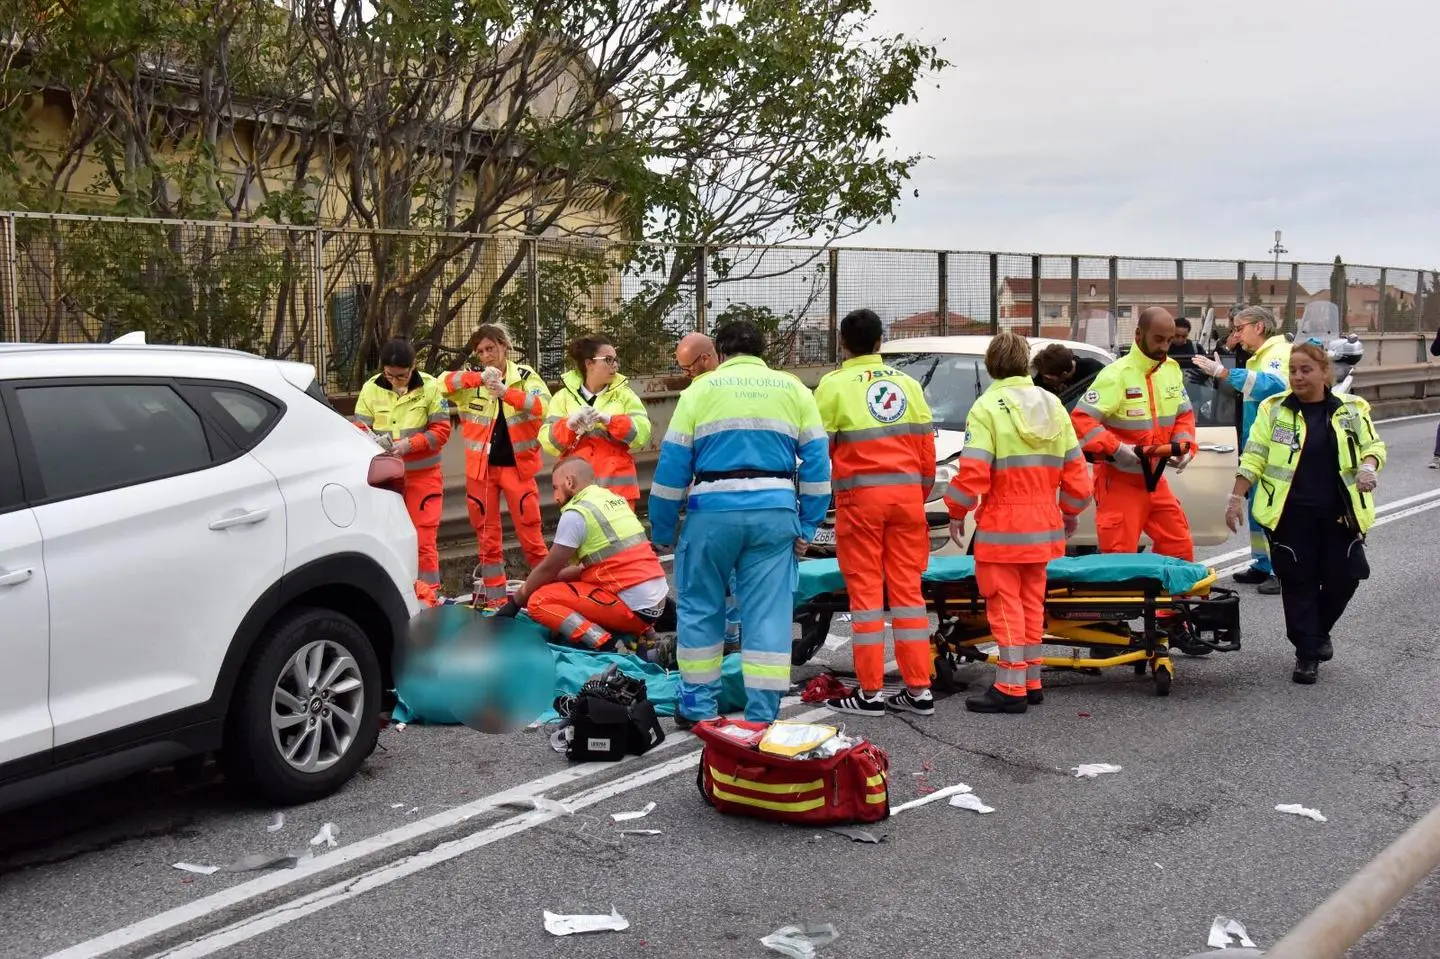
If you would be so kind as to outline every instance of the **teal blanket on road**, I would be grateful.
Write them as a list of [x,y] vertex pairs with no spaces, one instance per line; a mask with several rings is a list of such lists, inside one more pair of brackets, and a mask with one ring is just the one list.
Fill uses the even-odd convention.
[[[1209,575],[1208,566],[1150,553],[1133,554],[1100,554],[1056,559],[1047,565],[1047,578],[1050,586],[1110,585],[1135,581],[1147,582],[1170,595],[1186,593]],[[795,594],[796,606],[823,594],[844,591],[845,584],[836,559],[804,560],[799,565],[799,585]],[[922,579],[929,583],[955,583],[974,579],[975,561],[971,556],[955,555],[951,556],[932,556]]]
[[[646,681],[648,696],[659,715],[673,716],[676,712],[680,688],[680,677],[678,671],[670,671],[632,655],[590,652],[548,643],[549,631],[522,614],[514,621],[534,631],[536,643],[546,643],[555,660],[555,696],[574,695],[586,681],[614,665],[625,674]],[[407,678],[402,688],[396,688],[398,702],[392,714],[393,722],[430,725],[456,725],[460,723],[445,703],[452,701],[451,685],[459,679],[442,675]],[[745,708],[745,694],[739,653],[733,653],[725,657],[722,669],[722,688],[719,703],[722,713]],[[551,722],[561,718],[551,708],[535,721]]]

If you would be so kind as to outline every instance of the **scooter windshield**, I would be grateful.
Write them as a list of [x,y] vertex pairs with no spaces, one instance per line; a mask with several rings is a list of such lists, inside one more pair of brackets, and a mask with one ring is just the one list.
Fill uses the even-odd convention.
[[1295,339],[1295,343],[1312,342],[1322,346],[1327,346],[1340,335],[1340,319],[1338,306],[1325,300],[1308,303],[1298,324]]

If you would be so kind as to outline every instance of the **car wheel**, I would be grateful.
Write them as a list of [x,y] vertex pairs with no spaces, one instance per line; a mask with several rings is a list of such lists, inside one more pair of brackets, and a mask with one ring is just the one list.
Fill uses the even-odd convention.
[[240,679],[227,721],[224,760],[227,776],[261,799],[282,804],[304,803],[331,794],[350,779],[375,746],[379,733],[380,667],[370,642],[358,625],[343,613],[317,608],[299,608],[283,614],[263,633]]

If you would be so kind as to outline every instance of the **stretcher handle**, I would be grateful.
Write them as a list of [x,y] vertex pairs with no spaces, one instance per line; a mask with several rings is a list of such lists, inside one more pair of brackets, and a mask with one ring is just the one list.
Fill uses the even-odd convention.
[[1173,441],[1165,444],[1144,445],[1136,444],[1131,447],[1139,458],[1142,475],[1148,492],[1155,492],[1166,468],[1169,458],[1183,456],[1193,448],[1193,444],[1187,441]]

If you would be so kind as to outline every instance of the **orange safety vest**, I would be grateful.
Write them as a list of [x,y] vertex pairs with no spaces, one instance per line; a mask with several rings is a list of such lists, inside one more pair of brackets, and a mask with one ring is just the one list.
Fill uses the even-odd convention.
[[[1152,446],[1175,442],[1194,442],[1196,434],[1195,415],[1184,385],[1183,371],[1176,361],[1168,357],[1157,362],[1144,355],[1135,345],[1129,352],[1102,370],[1075,408],[1071,417],[1083,450],[1093,454],[1112,455],[1121,444]],[[1109,461],[1101,466],[1143,481],[1141,466],[1122,466]]]
[[608,426],[601,424],[583,435],[577,435],[566,422],[570,414],[586,405],[580,394],[581,378],[574,370],[565,372],[562,381],[564,386],[553,398],[540,437],[543,448],[557,458],[577,456],[589,462],[596,474],[597,483],[630,499],[638,499],[640,492],[633,453],[643,448],[651,439],[652,425],[643,403],[628,385],[625,377],[620,375],[594,398],[593,408],[611,416]]
[[623,495],[593,483],[579,492],[562,508],[562,512],[578,511],[586,523],[586,535],[575,555],[583,567],[582,579],[617,594],[625,589],[666,576],[644,529]]
[[452,371],[441,376],[442,387],[451,403],[457,407],[466,454],[465,469],[468,478],[478,479],[485,475],[488,463],[493,424],[502,400],[507,408],[505,419],[515,456],[516,468],[522,479],[528,480],[538,474],[542,466],[539,437],[550,398],[550,393],[543,380],[530,368],[507,361],[504,380],[507,389],[501,398],[494,397],[484,385],[482,373],[471,370]]
[[890,367],[879,354],[853,357],[823,377],[814,392],[823,425],[830,438],[832,467],[831,481],[838,507],[857,489],[882,487],[911,488],[922,493],[929,488],[935,474],[935,446],[931,412],[919,383],[903,372]]
[[960,519],[977,506],[973,555],[980,562],[1042,563],[1065,555],[1063,515],[1079,515],[1093,496],[1093,482],[1066,411],[1058,399],[1022,375],[996,381],[976,400],[967,417],[965,445],[958,462],[958,469],[944,497],[952,519]]

